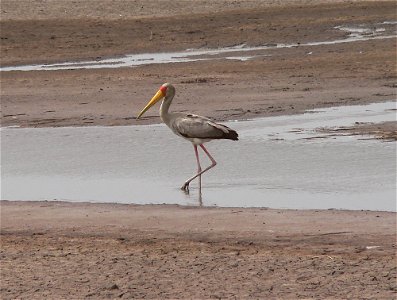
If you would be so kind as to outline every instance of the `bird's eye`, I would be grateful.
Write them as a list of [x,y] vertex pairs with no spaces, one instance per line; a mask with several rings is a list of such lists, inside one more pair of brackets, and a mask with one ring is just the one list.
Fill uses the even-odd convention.
[[165,96],[167,89],[167,87],[165,86],[161,86],[160,89],[163,93]]

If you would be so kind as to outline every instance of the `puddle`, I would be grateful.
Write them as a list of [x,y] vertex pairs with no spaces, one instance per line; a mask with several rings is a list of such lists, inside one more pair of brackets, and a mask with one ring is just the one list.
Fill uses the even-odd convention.
[[[264,118],[251,120],[255,124],[250,124],[245,133],[246,136],[261,139],[269,137],[281,140],[299,140],[320,137],[333,137],[332,134],[319,133],[317,129],[322,127],[335,128],[345,126],[354,126],[355,122],[370,123],[377,123],[389,121],[396,121],[396,102],[391,102],[369,104],[364,106],[360,105],[335,107],[320,109],[307,110],[305,114],[290,116],[282,116],[271,118]],[[351,136],[339,137],[347,141],[351,141]],[[242,123],[240,126],[244,126]]]
[[[291,208],[302,209],[339,209],[396,211],[396,143],[371,140],[359,140],[353,136],[310,140],[301,138],[319,135],[313,131],[315,127],[349,126],[357,122],[375,122],[395,120],[395,101],[363,106],[352,106],[315,110],[302,115],[272,117],[246,121],[225,123],[239,131],[240,141],[213,141],[206,146],[218,162],[217,166],[203,177],[203,204],[207,206]],[[165,125],[151,125],[110,127],[24,128],[1,128],[2,154],[2,184],[1,199],[12,200],[53,200],[155,204],[165,204],[198,205],[196,182],[192,183],[191,195],[187,196],[179,190],[184,180],[193,175],[196,169],[193,147],[187,142],[174,135]],[[211,163],[203,157],[202,166]]]
[[30,65],[4,67],[0,68],[0,71],[22,71],[45,70],[84,69],[108,68],[129,67],[134,67],[143,65],[199,61],[203,60],[224,59],[229,59],[245,61],[251,59],[262,56],[267,56],[266,50],[301,47],[307,47],[364,41],[378,39],[383,39],[396,38],[395,21],[386,21],[370,27],[364,25],[352,26],[338,26],[334,28],[349,33],[345,38],[331,41],[317,41],[305,43],[277,44],[271,44],[254,47],[249,47],[244,44],[230,47],[215,49],[189,49],[185,51],[176,52],[160,53],[131,54],[116,58],[102,59],[90,61],[68,62],[52,64]]

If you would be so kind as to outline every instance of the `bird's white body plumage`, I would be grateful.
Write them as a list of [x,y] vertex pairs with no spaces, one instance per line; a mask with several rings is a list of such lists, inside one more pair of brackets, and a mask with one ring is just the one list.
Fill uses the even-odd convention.
[[[163,98],[160,108],[160,116],[162,120],[176,135],[180,136],[189,141],[193,144],[197,161],[198,169],[197,174],[187,180],[184,184],[181,189],[188,193],[189,189],[189,183],[195,178],[199,177],[200,196],[201,198],[201,175],[216,165],[216,162],[210,154],[203,144],[214,139],[223,139],[238,140],[238,133],[224,125],[215,122],[208,118],[202,116],[177,112],[169,112],[169,109],[175,94],[175,89],[170,83],[166,83],[161,86],[159,90],[140,113],[137,118],[144,114],[147,110],[161,99]],[[201,168],[198,153],[198,145],[203,150],[211,161],[211,165],[203,170]]]

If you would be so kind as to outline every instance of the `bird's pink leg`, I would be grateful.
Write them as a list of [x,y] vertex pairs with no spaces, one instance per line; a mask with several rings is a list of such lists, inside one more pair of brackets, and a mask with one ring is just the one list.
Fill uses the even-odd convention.
[[213,157],[212,157],[208,151],[204,146],[203,144],[200,144],[200,146],[204,151],[210,159],[212,163],[211,166],[209,166],[205,171],[204,169],[203,173],[207,170],[208,170],[216,165],[217,163]]
[[[202,188],[201,190],[202,182],[202,178],[200,174],[199,177],[199,197],[200,207],[202,204]],[[195,151],[198,167],[197,173],[200,173],[202,171],[199,159],[198,150],[196,145],[195,150]]]
[[183,190],[187,192],[189,191],[189,185],[191,181],[200,176],[200,180],[199,185],[200,183],[200,193],[201,191],[201,176],[202,174],[215,166],[216,166],[217,162],[215,160],[204,146],[205,145],[200,144],[200,146],[207,155],[211,161],[212,163],[210,166],[205,169],[201,171],[201,167],[199,161],[197,147],[195,144],[194,146],[196,157],[199,169],[197,174],[187,180],[181,188]]
[[[197,173],[198,174],[202,171],[199,159],[198,148],[197,150],[197,145],[193,145],[195,153],[197,164],[198,168]],[[183,190],[188,193],[189,191],[189,184],[192,179],[188,179],[181,188]],[[199,179],[199,185],[201,191],[201,175]],[[194,176],[193,178],[195,178]]]

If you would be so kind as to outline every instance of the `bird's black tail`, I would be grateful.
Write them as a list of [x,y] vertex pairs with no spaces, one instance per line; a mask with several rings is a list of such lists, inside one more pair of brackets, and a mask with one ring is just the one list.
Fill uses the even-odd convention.
[[229,128],[228,129],[228,134],[227,132],[224,136],[225,139],[235,140],[238,140],[238,133],[235,131]]

